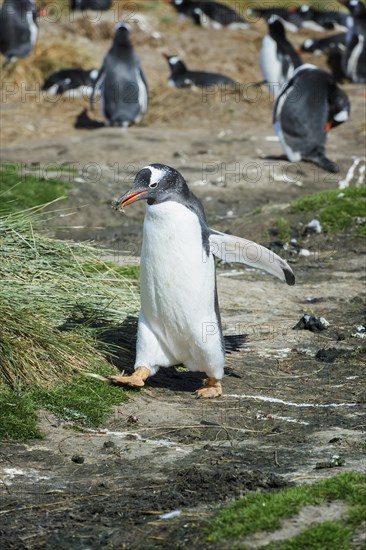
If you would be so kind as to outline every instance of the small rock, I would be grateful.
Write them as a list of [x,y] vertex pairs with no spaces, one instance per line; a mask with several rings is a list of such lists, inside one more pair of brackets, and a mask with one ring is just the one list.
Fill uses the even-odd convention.
[[322,232],[322,228],[321,224],[318,219],[313,219],[307,224],[305,230],[318,234],[319,234]]
[[344,465],[345,461],[341,456],[337,455],[333,455],[333,456],[330,460],[322,462],[318,462],[315,466],[315,469],[324,469],[329,468],[340,467]]
[[343,350],[338,350],[334,348],[330,348],[326,349],[323,348],[319,349],[315,356],[317,360],[328,363],[333,363],[338,357],[342,355]]
[[71,459],[74,463],[79,464],[83,464],[85,460],[83,456],[79,455],[73,455]]
[[115,443],[113,441],[109,440],[103,443],[103,447],[104,449],[108,449],[109,450],[114,448],[115,447]]
[[159,515],[159,519],[171,519],[180,517],[181,513],[182,513],[181,510],[176,510],[174,511],[162,514]]
[[127,423],[131,424],[138,423],[139,420],[137,416],[135,415],[130,415],[127,419]]
[[307,249],[302,248],[299,252],[299,256],[305,257],[309,257],[312,253]]
[[309,330],[312,332],[319,332],[325,329],[329,326],[329,322],[324,318],[317,318],[308,314],[304,314],[300,320],[293,328],[293,330]]
[[337,341],[342,341],[346,339],[346,335],[343,333],[341,333],[337,335]]

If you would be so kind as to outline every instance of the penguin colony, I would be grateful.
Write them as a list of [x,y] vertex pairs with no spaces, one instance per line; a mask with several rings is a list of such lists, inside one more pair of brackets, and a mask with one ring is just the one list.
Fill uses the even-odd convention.
[[[222,395],[221,379],[224,373],[225,346],[222,333],[216,286],[215,257],[248,265],[265,271],[292,286],[295,282],[294,274],[286,262],[271,251],[252,241],[219,232],[208,226],[202,204],[189,189],[183,176],[173,168],[162,164],[151,164],[138,172],[132,187],[113,206],[118,210],[139,200],[147,201],[141,257],[141,309],[139,318],[135,370],[131,376],[112,376],[113,383],[140,387],[161,367],[183,363],[189,370],[206,372],[205,385],[196,392],[197,397],[212,398]],[[322,12],[306,5],[291,9],[273,8],[247,10],[248,14],[264,18],[268,24],[268,34],[264,37],[260,54],[260,62],[265,84],[271,88],[276,99],[273,108],[273,126],[285,153],[291,162],[303,160],[314,163],[330,172],[337,172],[337,165],[325,156],[326,132],[349,119],[350,107],[348,97],[336,82],[346,79],[356,83],[366,82],[366,6],[361,0],[339,0],[350,12]],[[148,109],[149,97],[147,82],[138,56],[131,42],[129,25],[117,23],[112,44],[99,70],[64,69],[52,75],[43,83],[43,89],[51,94],[81,94],[89,96],[93,108],[95,95],[101,95],[101,107],[106,125],[124,127],[139,123]],[[4,0],[0,14],[0,50],[4,57],[4,66],[31,54],[38,36],[37,10],[34,0]],[[202,27],[246,29],[250,26],[236,11],[226,5],[210,0],[166,0],[179,15]],[[235,86],[236,82],[225,75],[189,69],[178,55],[165,55],[170,70],[169,85],[179,88],[206,87],[218,85]],[[316,31],[334,29],[339,33],[321,40],[309,39],[302,45],[301,52],[327,53],[332,74],[304,62],[285,35],[287,31],[296,32],[300,27]],[[112,0],[70,0],[70,10],[109,10],[112,5]],[[201,332],[205,325],[216,328],[205,339]]]

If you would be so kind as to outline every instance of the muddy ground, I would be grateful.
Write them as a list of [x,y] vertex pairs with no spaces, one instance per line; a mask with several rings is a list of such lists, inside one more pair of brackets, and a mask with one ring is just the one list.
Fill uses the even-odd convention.
[[[203,548],[202,534],[216,511],[231,499],[252,490],[278,488],[290,483],[308,482],[346,470],[365,471],[365,389],[364,380],[365,340],[355,336],[357,326],[365,323],[365,244],[352,230],[336,236],[305,234],[304,225],[312,218],[306,214],[289,216],[291,235],[311,254],[305,257],[286,249],[280,251],[291,263],[297,278],[296,286],[288,287],[260,272],[235,266],[218,266],[218,289],[225,334],[248,334],[242,351],[228,356],[223,398],[206,403],[191,396],[203,377],[175,368],[161,370],[141,392],[131,392],[129,403],[119,406],[105,426],[96,431],[75,431],[46,411],[40,411],[40,421],[46,439],[24,443],[2,442],[0,457],[0,544],[2,549]],[[264,89],[256,101],[249,101],[243,87],[239,95],[223,96],[220,89],[207,99],[199,91],[171,90],[166,85],[167,71],[160,53],[164,50],[183,54],[191,67],[221,71],[245,83],[259,81],[258,50],[265,28],[260,22],[248,32],[199,30],[186,23],[176,23],[164,6],[161,20],[157,11],[142,13],[151,27],[162,34],[159,40],[136,26],[134,40],[150,83],[152,104],[141,126],[126,130],[102,128],[74,129],[75,118],[89,105],[86,99],[63,99],[51,104],[46,98],[16,95],[1,103],[2,136],[1,151],[3,161],[32,164],[48,177],[47,165],[74,164],[76,171],[69,199],[56,207],[61,209],[50,225],[50,231],[60,238],[90,239],[111,251],[105,254],[122,264],[138,261],[144,207],[140,202],[122,214],[112,211],[109,202],[127,189],[137,170],[150,162],[168,163],[182,172],[195,193],[202,199],[211,226],[265,243],[278,239],[274,227],[277,219],[288,215],[285,206],[294,198],[323,189],[337,189],[357,157],[365,156],[365,100],[360,86],[344,85],[352,104],[352,119],[329,135],[328,156],[339,163],[340,173],[334,176],[305,163],[292,165],[280,158],[282,153],[271,128],[271,97]],[[88,41],[96,58],[104,56],[112,21],[106,21],[107,39],[79,20],[77,28],[86,30],[76,41]],[[327,319],[329,328],[321,333],[291,330],[306,311]],[[73,38],[73,27],[65,18],[51,32],[65,40]],[[303,522],[306,526],[320,517],[339,517],[339,509],[311,511]],[[337,351],[333,363],[315,356],[320,349]],[[269,540],[265,534],[245,543],[256,549]],[[344,465],[336,469],[328,467],[334,455],[341,455]],[[180,517],[160,520],[159,514],[179,510]],[[298,45],[309,33],[301,33],[291,37]],[[86,115],[94,121],[102,121],[99,111]],[[354,540],[354,548],[362,548],[362,535]],[[41,35],[47,37],[51,28],[43,25]]]

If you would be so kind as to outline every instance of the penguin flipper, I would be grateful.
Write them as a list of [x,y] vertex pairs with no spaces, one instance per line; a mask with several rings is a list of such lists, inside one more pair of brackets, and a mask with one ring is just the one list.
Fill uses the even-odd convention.
[[292,270],[285,261],[272,251],[252,241],[247,240],[243,238],[211,230],[209,237],[210,251],[212,254],[224,261],[231,262],[242,263],[251,267],[265,271],[285,282],[291,286],[295,284],[295,277]]

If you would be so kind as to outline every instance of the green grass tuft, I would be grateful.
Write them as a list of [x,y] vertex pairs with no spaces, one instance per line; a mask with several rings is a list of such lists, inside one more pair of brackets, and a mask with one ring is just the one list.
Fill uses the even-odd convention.
[[[282,520],[293,517],[306,505],[318,505],[337,500],[346,502],[350,507],[348,525],[345,524],[345,533],[350,526],[357,527],[365,517],[366,509],[366,476],[351,472],[346,472],[325,480],[320,481],[311,485],[302,485],[279,491],[274,491],[270,493],[250,493],[244,497],[232,503],[223,510],[212,523],[206,538],[207,542],[215,543],[225,539],[233,539],[246,536],[261,530],[273,531],[280,528]],[[300,545],[296,548],[311,548],[313,547]]]
[[300,534],[287,541],[282,542],[278,544],[270,544],[263,547],[267,550],[323,550],[327,549],[342,550],[351,550],[352,529],[343,524],[341,521],[327,521],[317,524],[315,524],[301,532]]
[[1,415],[0,430],[0,439],[11,439],[24,440],[34,438],[41,438],[42,435],[37,425],[37,409],[32,394],[28,391],[14,391],[6,387],[0,387],[0,411]]
[[[329,190],[307,195],[293,201],[290,205],[290,211],[294,213],[305,212],[310,212],[314,215],[318,216],[325,232],[337,232],[349,228],[353,223],[355,217],[366,217],[366,186],[361,187],[351,187],[342,191],[338,190]],[[358,230],[359,234],[363,235],[364,232],[363,227]]]
[[274,225],[276,228],[278,233],[277,235],[280,240],[284,242],[285,242],[289,240],[291,235],[290,230],[289,222],[284,218],[280,218],[275,221]]
[[[25,440],[35,438],[41,438],[42,434],[37,426],[38,416],[36,412],[40,409],[45,409],[50,411],[60,418],[82,426],[90,428],[102,425],[111,413],[112,407],[127,401],[127,391],[118,387],[85,375],[75,375],[71,381],[67,383],[54,384],[47,389],[35,388],[28,388],[18,391],[3,387],[0,393],[0,408],[2,419],[0,426],[0,439]],[[93,372],[105,377],[116,372],[112,366],[97,369]]]
[[[19,164],[0,164],[0,194],[1,206],[0,210],[3,215],[6,212],[14,212],[36,207],[41,204],[47,204],[67,195],[71,187],[69,182],[51,177],[52,170],[47,170],[47,178],[34,174],[25,173]],[[63,172],[67,171],[65,166]]]

